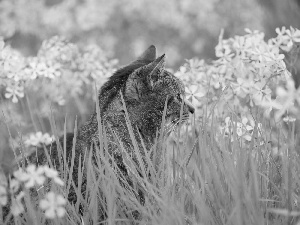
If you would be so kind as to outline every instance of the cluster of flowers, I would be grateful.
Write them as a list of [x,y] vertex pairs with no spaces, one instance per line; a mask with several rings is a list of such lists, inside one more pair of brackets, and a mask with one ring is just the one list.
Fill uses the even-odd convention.
[[[28,190],[37,186],[42,186],[47,179],[51,179],[55,183],[60,186],[64,186],[64,182],[58,177],[58,173],[56,170],[52,169],[47,166],[41,166],[37,167],[31,164],[26,167],[26,170],[19,169],[13,173],[14,178],[10,179],[9,184],[4,174],[0,172],[0,206],[5,206],[8,202],[8,195],[11,196],[11,211],[14,216],[17,216],[24,212],[23,199],[24,201],[25,194],[24,190]],[[64,206],[66,203],[66,201],[62,195],[54,193],[52,190],[45,195],[45,198],[40,201],[39,204],[40,209],[44,210],[47,218],[63,217],[66,213]]]
[[243,116],[249,118],[249,112],[255,107],[260,108],[264,113],[266,117],[270,117],[270,112],[273,111],[278,121],[287,111],[295,114],[299,108],[300,98],[300,88],[296,89],[293,78],[287,68],[284,54],[288,54],[295,46],[300,43],[300,30],[292,28],[288,29],[284,27],[282,29],[276,28],[277,37],[266,41],[264,39],[264,33],[247,29],[245,35],[227,39],[223,39],[223,32],[221,32],[218,45],[215,48],[217,59],[208,64],[202,60],[194,59],[188,60],[186,64],[180,68],[176,75],[180,77],[186,85],[187,97],[198,107],[199,116],[203,115],[202,106],[209,104],[214,110],[214,114],[225,121],[223,117],[233,112],[241,116],[241,122]]
[[54,136],[50,136],[48,133],[42,134],[43,133],[39,131],[39,132],[29,134],[27,138],[26,136],[24,143],[27,147],[32,146],[38,147],[42,147],[43,144],[47,145],[54,141]]
[[4,44],[4,40],[0,39],[0,89],[5,87],[5,97],[12,100],[12,102],[17,103],[19,99],[24,97],[26,89],[35,92],[41,91],[46,98],[61,105],[65,104],[66,98],[77,97],[81,94],[83,94],[83,90],[86,85],[94,85],[94,82],[99,85],[103,84],[107,78],[113,73],[116,60],[108,60],[103,51],[98,46],[85,46],[82,48],[70,43],[63,38],[56,36],[48,40],[44,41],[36,57],[25,57],[19,52]]
[[[239,138],[240,137],[248,141],[251,141],[252,139],[253,132],[255,127],[255,121],[251,119],[248,119],[245,117],[242,118],[241,122],[231,121],[233,120],[229,117],[226,117],[225,120],[224,126],[221,126],[220,129],[224,136],[228,136],[232,139],[230,140],[233,141],[234,135],[235,132]],[[260,136],[262,132],[262,124],[260,123],[257,124],[258,136]]]

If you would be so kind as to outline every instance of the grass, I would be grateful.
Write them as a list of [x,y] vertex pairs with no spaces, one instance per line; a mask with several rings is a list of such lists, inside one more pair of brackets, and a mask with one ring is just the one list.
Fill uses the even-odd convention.
[[[68,202],[66,206],[67,214],[63,219],[47,220],[44,214],[36,205],[48,190],[47,186],[39,190],[38,194],[34,199],[27,190],[24,203],[26,210],[22,215],[14,217],[10,214],[5,221],[0,218],[0,224],[74,224],[213,224],[228,225],[255,224],[297,224],[300,214],[298,202],[299,188],[300,184],[299,175],[300,167],[295,123],[290,123],[287,128],[271,126],[269,121],[258,117],[256,121],[263,124],[265,133],[259,135],[256,123],[251,142],[244,144],[236,135],[236,126],[232,137],[219,136],[217,120],[212,120],[204,116],[202,123],[190,117],[191,131],[185,130],[177,134],[181,137],[171,141],[160,134],[157,138],[154,147],[149,151],[144,150],[140,152],[134,143],[134,152],[137,156],[139,163],[137,167],[119,141],[119,148],[130,167],[133,184],[129,184],[118,168],[113,159],[105,150],[108,144],[105,132],[110,127],[103,127],[99,116],[99,144],[95,155],[90,154],[80,155],[83,160],[78,167],[78,184],[82,184],[84,169],[86,165],[86,195],[81,195],[82,186],[75,187],[75,182],[72,177],[74,169],[74,147],[77,140],[75,135],[73,142],[73,153],[69,164],[66,156],[67,128],[65,123],[63,130],[64,142],[58,149],[62,161],[58,169],[61,177],[65,184],[63,187],[53,184],[49,187],[67,198],[69,192],[74,186],[79,200],[73,205]],[[55,119],[51,117],[50,122],[53,133],[58,137]],[[139,201],[137,189],[145,193],[145,204]],[[136,143],[134,135],[126,113],[127,123],[132,141]],[[273,155],[271,146],[277,146],[281,154]],[[273,135],[278,135],[278,143],[270,142]],[[166,154],[159,154],[160,163],[154,160],[160,151]],[[75,121],[74,133],[78,129]],[[238,119],[232,114],[233,121]],[[264,145],[258,144],[263,139]],[[49,157],[48,163],[53,166]],[[83,209],[83,214],[78,213]],[[98,115],[100,109],[97,107]],[[49,156],[48,150],[44,148]],[[144,178],[137,175],[142,174]]]

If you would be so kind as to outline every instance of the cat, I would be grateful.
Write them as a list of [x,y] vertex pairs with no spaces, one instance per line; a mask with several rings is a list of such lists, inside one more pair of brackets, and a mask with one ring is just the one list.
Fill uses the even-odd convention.
[[[107,151],[114,159],[117,166],[130,183],[130,179],[128,175],[128,169],[125,163],[121,149],[117,140],[118,139],[127,153],[132,156],[132,160],[138,165],[138,161],[133,152],[134,146],[126,121],[126,112],[128,116],[135,140],[140,150],[150,150],[154,143],[161,128],[164,110],[166,105],[165,118],[166,124],[177,125],[180,119],[184,120],[188,117],[189,113],[194,113],[195,109],[191,103],[185,99],[184,84],[170,72],[165,69],[165,53],[156,59],[156,49],[152,44],[145,52],[132,63],[117,70],[100,89],[98,96],[98,101],[100,112],[95,111],[87,122],[77,130],[76,134],[72,133],[67,133],[65,137],[59,139],[60,146],[64,146],[64,139],[67,145],[60,150],[66,149],[66,158],[69,165],[73,154],[74,162],[72,177],[76,187],[78,184],[79,165],[84,165],[83,159],[86,152],[94,154],[99,148],[95,147],[100,145],[99,130],[99,117],[103,128],[100,136],[105,132],[107,143]],[[59,170],[63,161],[58,150],[56,141],[51,145],[49,153],[51,161],[54,167]],[[44,150],[40,150],[28,157],[28,161],[39,165],[43,165],[47,163],[47,157]],[[78,197],[72,187],[68,197],[69,202],[76,203]],[[86,173],[84,173],[82,180],[82,192],[85,192],[86,178]],[[139,197],[143,199],[144,195]],[[125,102],[126,110],[124,107]]]

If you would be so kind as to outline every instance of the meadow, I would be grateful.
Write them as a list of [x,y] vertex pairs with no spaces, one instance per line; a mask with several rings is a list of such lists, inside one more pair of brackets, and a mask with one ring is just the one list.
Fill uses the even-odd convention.
[[[243,35],[224,39],[222,30],[215,51],[217,59],[209,62],[195,58],[186,61],[174,74],[182,80],[186,87],[186,96],[196,107],[196,113],[190,116],[189,121],[175,128],[169,137],[161,135],[151,150],[145,152],[149,167],[140,164],[141,171],[138,171],[129,155],[125,155],[132,175],[135,181],[135,185],[120,185],[119,180],[124,180],[110,155],[105,153],[106,139],[101,138],[97,156],[85,155],[87,175],[86,194],[81,195],[81,185],[75,189],[78,195],[76,204],[69,203],[66,199],[75,182],[72,180],[73,164],[62,163],[60,167],[55,169],[48,158],[49,165],[37,167],[24,164],[27,154],[37,151],[49,151],[45,146],[70,132],[75,131],[87,119],[88,109],[93,108],[96,102],[96,91],[117,68],[117,61],[106,56],[98,46],[80,46],[60,37],[56,36],[44,41],[36,56],[26,57],[3,41],[0,41],[1,113],[9,142],[1,147],[0,192],[0,224],[204,224],[298,224],[300,214],[299,205],[299,176],[300,162],[298,129],[300,92],[292,74],[300,44],[300,29],[282,27],[276,29],[276,37],[266,40],[262,32],[246,29]],[[160,148],[164,154],[160,156],[160,163],[154,165],[150,156],[151,152],[155,153]],[[58,148],[62,161],[65,162],[65,143]],[[137,190],[142,191],[146,197],[144,203],[139,202]],[[77,183],[81,184],[83,165],[78,168],[79,174]],[[99,125],[99,138],[105,132]],[[92,157],[96,158],[97,166],[92,166]],[[142,178],[137,174],[151,174]],[[34,196],[31,191],[38,190]],[[18,125],[11,126],[11,121]],[[140,155],[139,151],[135,150],[135,154]],[[96,111],[100,110],[96,103]],[[73,144],[77,143],[74,137]]]

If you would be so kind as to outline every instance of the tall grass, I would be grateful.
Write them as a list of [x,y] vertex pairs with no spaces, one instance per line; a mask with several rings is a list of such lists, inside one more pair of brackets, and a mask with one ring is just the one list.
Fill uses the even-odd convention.
[[[72,157],[67,159],[66,152],[67,133],[66,122],[63,131],[58,131],[54,117],[50,117],[51,130],[55,136],[61,161],[56,167],[65,184],[63,187],[53,184],[40,188],[35,196],[26,191],[25,206],[25,212],[19,216],[13,217],[10,212],[4,221],[0,217],[0,224],[132,224],[218,224],[222,225],[261,224],[297,224],[300,214],[298,202],[300,165],[298,151],[297,139],[294,123],[289,123],[286,128],[270,126],[268,121],[260,117],[256,117],[256,125],[250,142],[246,144],[239,139],[234,128],[233,136],[227,137],[220,135],[217,122],[204,114],[201,122],[190,117],[191,131],[177,129],[178,140],[172,141],[159,133],[152,149],[139,148],[132,129],[126,109],[126,119],[128,128],[133,145],[133,152],[137,157],[139,165],[135,163],[115,134],[115,139],[130,173],[130,181],[125,177],[116,164],[113,157],[106,151],[108,144],[106,133],[110,127],[104,127],[100,117],[100,110],[97,106],[99,143],[95,144],[96,151],[87,150],[85,154],[79,156],[78,181],[73,180],[75,154],[76,134],[73,139]],[[37,203],[44,195],[50,189],[63,194],[66,199],[73,187],[77,196],[77,201],[74,205],[68,202],[66,206],[67,213],[64,218],[52,220],[46,218],[41,210],[37,207]],[[48,164],[53,167],[50,157],[49,148],[37,149],[46,152]],[[260,135],[257,125],[260,121],[265,127],[266,133]],[[270,143],[270,137],[275,134],[279,136],[278,143]],[[271,146],[279,146],[279,154],[273,155]],[[63,133],[63,140],[62,145],[58,139],[59,133]],[[86,173],[86,184],[82,184],[84,173]],[[141,192],[145,197],[144,202],[140,200]],[[76,120],[74,134],[78,130]],[[238,119],[233,113],[232,120]]]

